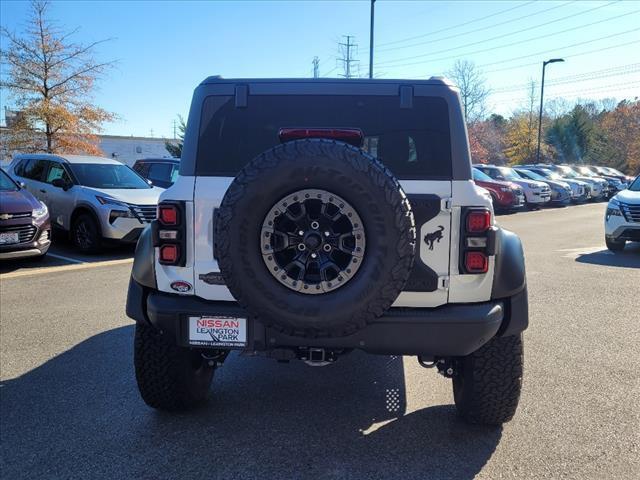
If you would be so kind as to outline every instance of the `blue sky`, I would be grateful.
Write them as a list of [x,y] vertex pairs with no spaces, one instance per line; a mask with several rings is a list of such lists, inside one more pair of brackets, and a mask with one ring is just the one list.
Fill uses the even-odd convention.
[[[354,35],[362,76],[368,72],[369,1],[260,1],[137,1],[52,1],[49,15],[65,28],[82,27],[74,39],[82,43],[113,37],[96,52],[100,60],[118,59],[117,66],[100,83],[94,102],[120,116],[120,120],[105,127],[105,134],[172,136],[172,123],[177,114],[187,115],[193,89],[206,76],[217,74],[227,77],[311,77],[313,56],[320,57],[320,76],[336,76],[343,71],[338,65],[338,43],[345,40],[343,35]],[[539,80],[542,60],[553,57],[566,57],[566,63],[548,66],[545,99],[563,97],[572,102],[579,98],[632,98],[640,96],[640,1],[463,1],[441,2],[377,0],[374,73],[382,78],[423,78],[446,73],[456,59],[471,60],[479,66],[493,92],[490,98],[491,109],[506,115],[524,104],[529,79]],[[27,18],[29,3],[20,1],[0,2],[0,22],[2,26],[19,32]],[[6,92],[0,92],[0,107],[7,105]]]

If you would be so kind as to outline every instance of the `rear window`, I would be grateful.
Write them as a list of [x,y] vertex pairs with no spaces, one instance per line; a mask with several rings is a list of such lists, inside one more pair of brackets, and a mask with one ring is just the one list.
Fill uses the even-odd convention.
[[450,179],[452,175],[448,107],[446,101],[438,97],[413,97],[413,108],[400,108],[400,98],[396,96],[250,95],[247,108],[235,108],[235,97],[225,96],[210,96],[204,101],[197,157],[197,175],[235,176],[246,163],[264,151],[280,143],[278,137],[279,129],[285,127],[360,128],[366,137],[363,148],[386,164],[399,179]]

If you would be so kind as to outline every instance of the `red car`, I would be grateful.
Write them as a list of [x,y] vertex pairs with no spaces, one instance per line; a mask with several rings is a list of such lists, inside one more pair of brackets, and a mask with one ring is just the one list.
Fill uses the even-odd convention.
[[524,194],[520,186],[511,182],[495,180],[479,170],[473,167],[472,172],[474,181],[477,185],[482,187],[490,192],[495,210],[512,210],[522,208],[525,203],[525,199]]

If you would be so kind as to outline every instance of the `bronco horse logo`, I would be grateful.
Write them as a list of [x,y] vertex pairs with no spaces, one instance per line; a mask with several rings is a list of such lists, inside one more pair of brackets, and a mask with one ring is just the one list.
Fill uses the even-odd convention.
[[427,234],[424,238],[425,243],[427,243],[429,247],[429,251],[434,249],[434,244],[437,240],[438,244],[443,237],[442,233],[444,230],[444,226],[440,225],[439,225],[437,230],[433,232]]

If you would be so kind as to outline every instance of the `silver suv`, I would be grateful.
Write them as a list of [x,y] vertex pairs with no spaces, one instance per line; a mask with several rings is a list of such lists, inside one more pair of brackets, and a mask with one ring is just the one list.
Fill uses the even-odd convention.
[[29,191],[49,208],[52,227],[69,232],[71,241],[81,250],[88,253],[98,251],[105,239],[132,243],[136,241],[144,227],[155,219],[158,199],[163,189],[152,186],[129,167],[118,161],[101,157],[76,155],[27,154],[15,156],[7,172],[17,181],[22,182]]

